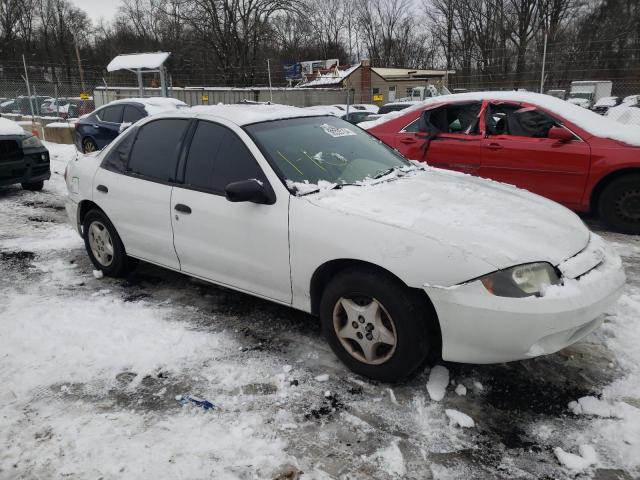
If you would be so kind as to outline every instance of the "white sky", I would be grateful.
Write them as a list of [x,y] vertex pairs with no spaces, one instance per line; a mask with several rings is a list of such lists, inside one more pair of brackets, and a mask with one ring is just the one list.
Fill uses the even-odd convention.
[[71,0],[71,3],[86,11],[90,18],[95,22],[102,17],[109,21],[113,18],[120,4],[120,0]]

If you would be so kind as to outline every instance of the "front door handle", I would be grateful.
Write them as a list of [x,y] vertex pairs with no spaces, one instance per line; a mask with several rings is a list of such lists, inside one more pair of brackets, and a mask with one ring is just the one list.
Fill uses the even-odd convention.
[[414,138],[410,137],[405,137],[400,139],[400,142],[404,144],[413,144],[417,142],[418,141]]
[[96,188],[96,190],[101,192],[104,193],[108,193],[108,188],[106,186],[99,184]]
[[177,211],[186,214],[191,214],[192,212],[191,208],[190,207],[183,204],[176,204],[174,208]]
[[487,145],[484,147],[490,150],[499,150],[504,148],[501,144],[495,143],[491,143]]

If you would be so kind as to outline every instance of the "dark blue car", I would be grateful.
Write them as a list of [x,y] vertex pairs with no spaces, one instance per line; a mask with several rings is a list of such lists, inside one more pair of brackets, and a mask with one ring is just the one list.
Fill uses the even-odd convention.
[[174,110],[180,108],[186,107],[186,103],[170,98],[159,98],[130,99],[117,100],[101,107],[92,113],[78,120],[75,127],[75,142],[76,148],[84,153],[88,153],[103,149],[108,145],[125,129],[130,125],[151,114]]

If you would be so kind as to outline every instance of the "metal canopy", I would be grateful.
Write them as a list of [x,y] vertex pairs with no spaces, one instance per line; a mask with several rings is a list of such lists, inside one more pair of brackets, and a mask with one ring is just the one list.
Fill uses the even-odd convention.
[[126,70],[135,73],[138,79],[139,95],[144,97],[144,87],[142,77],[142,73],[159,73],[161,86],[162,96],[168,97],[168,92],[166,80],[166,69],[164,65],[171,53],[169,52],[155,52],[151,53],[147,53],[125,54],[116,56],[107,66],[107,71],[111,72],[121,70]]

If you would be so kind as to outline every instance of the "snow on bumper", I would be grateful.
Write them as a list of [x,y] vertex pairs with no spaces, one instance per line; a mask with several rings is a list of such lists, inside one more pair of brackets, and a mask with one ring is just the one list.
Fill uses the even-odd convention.
[[435,306],[440,322],[443,342],[442,355],[445,360],[469,363],[497,363],[522,359],[553,353],[580,340],[600,326],[606,311],[619,297],[626,279],[619,256],[597,235],[593,234],[589,244],[582,252],[557,266],[563,274],[563,285],[549,287],[541,297],[511,298],[495,296],[487,291],[479,280],[448,288],[425,286],[425,290]]

